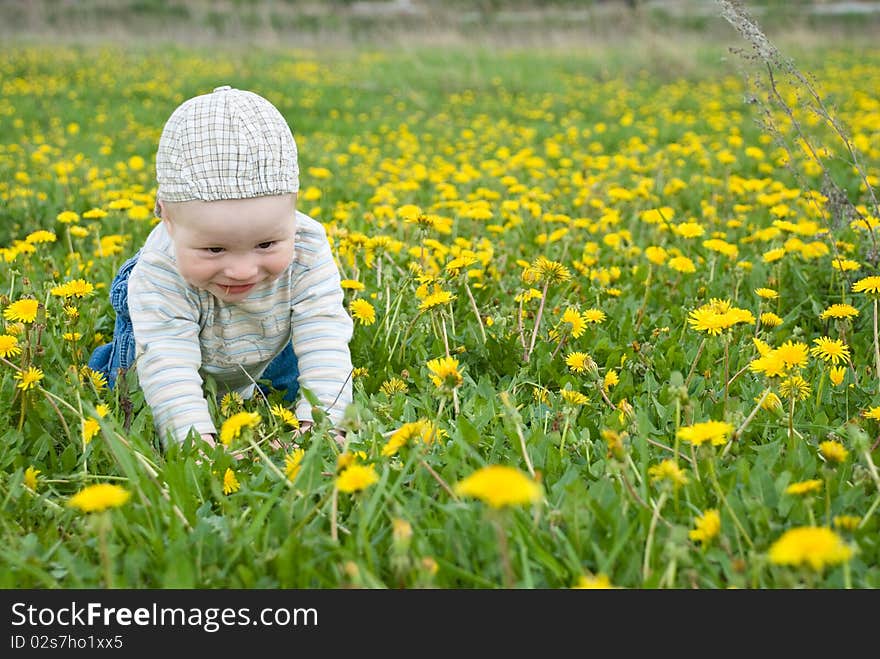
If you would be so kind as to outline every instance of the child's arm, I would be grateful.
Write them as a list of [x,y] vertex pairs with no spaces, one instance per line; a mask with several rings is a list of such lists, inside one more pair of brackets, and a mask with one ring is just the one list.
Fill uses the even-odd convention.
[[[352,400],[352,363],[348,344],[352,336],[353,322],[344,307],[339,271],[334,261],[323,227],[312,219],[299,214],[300,228],[297,234],[297,266],[294,284],[291,318],[292,339],[299,370],[299,384],[314,394],[334,425],[341,422],[345,410]],[[297,404],[296,413],[300,421],[312,421],[311,403],[303,397]]]
[[216,431],[202,388],[202,379],[199,373],[201,358],[198,300],[195,293],[185,286],[171,263],[156,255],[144,254],[133,271],[129,280],[129,306],[137,347],[137,370],[139,382],[163,443],[169,432],[175,441],[183,442],[192,427],[202,435],[214,435]]

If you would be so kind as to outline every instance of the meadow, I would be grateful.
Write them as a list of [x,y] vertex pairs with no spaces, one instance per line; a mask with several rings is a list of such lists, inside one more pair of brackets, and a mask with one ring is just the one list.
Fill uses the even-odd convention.
[[[756,91],[726,48],[714,43],[657,52],[620,47],[527,51],[466,46],[443,49],[217,49],[138,45],[5,45],[0,52],[0,501],[0,588],[874,588],[880,586],[878,436],[880,429],[876,183],[880,174],[880,50],[832,45],[790,51],[812,80],[837,128],[812,109],[797,80],[777,79],[780,104]],[[113,390],[85,365],[92,350],[112,336],[114,320],[106,290],[120,264],[135,251],[156,221],[153,158],[163,123],[180,101],[223,84],[257,91],[276,104],[291,124],[301,156],[300,210],[325,223],[356,326],[351,344],[355,400],[346,417],[346,446],[336,446],[326,420],[294,442],[295,419],[276,393],[241,401],[205,384],[225,446],[204,460],[190,444],[162,448],[132,371]]]

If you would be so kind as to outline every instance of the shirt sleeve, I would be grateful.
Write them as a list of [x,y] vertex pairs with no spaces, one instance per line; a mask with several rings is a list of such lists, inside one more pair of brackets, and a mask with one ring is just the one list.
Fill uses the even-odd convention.
[[146,400],[151,409],[156,427],[164,445],[168,440],[169,433],[174,441],[183,442],[192,427],[199,433],[208,434],[217,433],[202,388],[203,382],[199,372],[201,359],[198,297],[182,280],[171,262],[157,254],[148,252],[142,255],[130,276],[128,287],[128,303],[135,337],[137,375]]
[[[352,399],[352,366],[349,345],[353,330],[353,321],[345,310],[339,272],[332,255],[325,231],[319,223],[310,219],[297,235],[296,258],[299,266],[294,277],[292,292],[291,327],[292,341],[298,364],[300,387],[310,390],[316,397],[334,425],[338,425]],[[311,404],[305,397],[301,397],[296,408],[296,415],[301,420],[312,420]]]

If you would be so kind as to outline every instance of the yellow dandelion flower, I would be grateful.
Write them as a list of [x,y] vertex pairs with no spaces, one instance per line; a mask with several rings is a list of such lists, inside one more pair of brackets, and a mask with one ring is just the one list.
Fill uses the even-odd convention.
[[738,258],[739,250],[737,246],[719,238],[714,238],[705,241],[702,243],[704,247],[711,250],[722,254],[732,259]]
[[837,564],[848,561],[853,555],[853,551],[837,533],[825,527],[816,527],[808,526],[791,529],[787,531],[771,545],[768,554],[769,560],[776,565],[808,566],[817,571],[821,570],[827,566]]
[[594,575],[581,575],[576,584],[571,588],[576,589],[612,589],[614,588],[608,576],[602,573]]
[[126,198],[120,198],[110,202],[107,207],[113,210],[126,210],[134,206],[134,202],[130,199]]
[[834,386],[839,386],[843,381],[847,371],[847,366],[834,366],[829,369],[829,378]]
[[82,279],[76,279],[57,286],[53,287],[50,292],[53,296],[62,297],[66,299],[73,297],[82,298],[91,294],[94,290],[94,285]]
[[841,463],[846,460],[849,454],[848,450],[839,442],[831,440],[827,440],[819,443],[819,450],[822,456],[830,463]]
[[449,261],[445,266],[445,270],[452,276],[456,276],[464,269],[478,262],[478,260],[475,256],[467,254],[463,254]]
[[0,357],[7,358],[16,356],[22,353],[19,345],[18,338],[15,336],[6,334],[2,334],[0,337]]
[[26,370],[16,373],[14,377],[19,381],[17,387],[24,391],[34,388],[44,377],[44,373],[41,369],[31,366]]
[[858,262],[851,259],[844,259],[836,258],[832,260],[832,267],[837,270],[844,271],[853,271],[857,270],[861,268],[861,264]]
[[36,317],[39,307],[39,302],[34,299],[21,299],[10,304],[2,313],[5,319],[15,322],[33,323]]
[[859,281],[853,283],[852,288],[853,292],[863,292],[871,296],[875,296],[880,295],[880,276],[870,276],[859,280]]
[[762,340],[756,337],[752,338],[753,343],[757,350],[760,356],[764,356],[772,352],[772,347],[768,344]]
[[689,539],[700,542],[704,547],[715,537],[719,534],[721,527],[721,520],[719,511],[716,509],[710,509],[703,512],[700,516],[695,519],[695,528],[689,531]]
[[880,420],[880,406],[876,406],[878,407],[873,407],[868,410],[863,411],[862,414],[863,417],[876,420]]
[[648,475],[653,483],[668,481],[676,488],[687,484],[688,480],[685,472],[679,467],[675,461],[670,458],[648,468]]
[[38,230],[31,233],[25,238],[25,242],[31,244],[48,243],[52,243],[56,241],[57,237],[55,233],[47,230]]
[[603,388],[608,391],[619,383],[619,377],[616,371],[612,369],[607,371],[603,380]]
[[363,283],[356,280],[348,279],[343,279],[340,283],[342,288],[346,290],[353,290],[357,291],[364,290],[365,286]]
[[683,238],[692,238],[704,235],[705,231],[704,227],[698,223],[694,222],[687,222],[676,225],[671,225],[672,232]]
[[796,342],[789,340],[781,346],[776,349],[777,357],[789,368],[801,368],[807,364],[809,350],[807,345],[801,342]]
[[733,425],[727,422],[710,420],[710,421],[697,423],[690,426],[684,426],[680,428],[677,433],[678,438],[698,446],[708,441],[713,445],[722,445],[726,442],[728,437],[734,430]]
[[340,492],[350,493],[361,491],[378,482],[379,478],[372,465],[366,465],[352,464],[344,469],[336,479],[336,485]]
[[755,293],[760,297],[766,299],[776,299],[780,296],[776,290],[769,288],[756,288]]
[[298,419],[294,413],[289,409],[280,404],[275,404],[270,407],[270,413],[284,423],[294,428],[299,428],[300,425]]
[[[766,396],[761,404],[762,409],[769,411],[781,410],[782,406],[782,402],[778,395],[771,391]],[[756,403],[761,400],[760,396],[753,398]]]
[[673,208],[668,206],[663,207],[647,209],[641,212],[639,218],[644,222],[650,224],[669,224],[674,216],[675,212]]
[[87,383],[94,387],[96,391],[100,391],[108,387],[106,376],[101,372],[93,370],[87,366],[83,366],[80,370],[80,378],[83,383]]
[[541,283],[558,284],[567,281],[571,278],[571,273],[569,269],[559,262],[548,259],[542,255],[535,259],[523,274],[523,277],[528,281],[536,281]]
[[363,325],[371,325],[375,322],[376,318],[375,310],[371,303],[364,299],[360,298],[356,298],[350,302],[349,307],[352,316]]
[[244,403],[243,397],[237,392],[232,391],[224,394],[221,399],[220,404],[220,410],[224,416],[230,416],[237,410],[239,410]]
[[777,350],[772,350],[749,362],[749,369],[754,372],[762,373],[767,377],[778,377],[783,375],[787,372],[787,367]]
[[848,304],[833,304],[822,312],[820,315],[820,319],[825,320],[829,318],[842,319],[848,319],[859,315],[858,309]]
[[690,258],[683,256],[677,256],[670,259],[667,264],[667,266],[680,273],[692,273],[696,272],[696,267],[694,263]]
[[586,321],[577,309],[573,307],[568,307],[562,317],[562,321],[569,324],[571,326],[570,333],[573,338],[579,338],[584,333],[586,326]]
[[425,445],[429,445],[438,439],[440,434],[432,422],[425,419],[420,419],[416,421],[405,423],[399,428],[390,434],[388,441],[382,450],[382,456],[387,457],[395,455],[400,449],[412,440],[417,438]]
[[341,472],[351,465],[355,463],[358,459],[362,460],[366,460],[366,454],[362,451],[353,452],[349,451],[344,451],[338,455],[336,467],[337,472]]
[[565,361],[571,372],[579,374],[588,373],[595,373],[597,369],[596,363],[589,354],[582,352],[572,352],[567,355]]
[[83,213],[82,217],[86,219],[101,219],[107,216],[107,213],[101,209],[97,208],[93,208]]
[[260,424],[262,420],[260,413],[243,411],[233,415],[225,420],[221,426],[220,439],[225,446],[229,446],[232,441],[240,436],[243,429],[256,426]]
[[41,470],[36,469],[32,466],[30,466],[25,470],[23,483],[32,491],[36,491],[38,484],[38,476],[41,472]]
[[302,448],[298,448],[285,456],[285,474],[288,479],[292,481],[295,479],[301,468],[301,464],[305,453]]
[[688,322],[694,330],[706,332],[708,335],[717,336],[725,329],[729,326],[727,320],[723,314],[719,314],[709,309],[700,308],[689,312]]
[[57,221],[67,224],[79,221],[79,215],[72,211],[63,211],[56,216]]
[[424,298],[419,306],[419,311],[426,311],[436,307],[444,305],[449,303],[458,297],[449,292],[444,290],[437,290]]
[[457,483],[454,488],[455,493],[461,496],[468,496],[478,498],[494,508],[533,503],[541,499],[542,493],[540,485],[516,468],[500,465],[490,465],[480,469]]
[[536,402],[540,403],[549,404],[549,393],[546,388],[537,386],[532,386],[532,397]]
[[429,360],[426,365],[431,374],[431,378],[435,386],[439,388],[454,389],[462,384],[464,378],[458,370],[459,364],[458,360],[452,357],[443,357]]
[[800,495],[808,494],[820,491],[823,485],[823,480],[813,479],[804,481],[796,482],[789,485],[785,490],[785,494]]
[[518,294],[514,298],[514,302],[519,302],[526,303],[534,299],[540,299],[542,296],[541,291],[535,288],[531,288]]
[[811,390],[811,384],[799,375],[793,375],[780,382],[779,389],[781,394],[790,400],[804,400],[809,397]]
[[668,257],[667,251],[663,247],[651,245],[644,250],[644,256],[654,265],[662,266],[666,261]]
[[838,515],[833,518],[833,524],[836,528],[840,528],[847,531],[855,531],[861,522],[861,517],[852,515]]
[[224,473],[222,490],[224,495],[228,495],[232,493],[238,492],[240,488],[240,484],[234,472],[231,468],[227,468]]
[[762,255],[762,260],[766,263],[771,263],[779,260],[783,258],[785,254],[785,249],[780,247],[781,248],[777,248],[769,250]]
[[832,339],[828,337],[821,337],[813,340],[815,345],[809,350],[812,355],[832,364],[836,366],[839,361],[846,361],[850,355],[848,346],[839,339]]
[[624,455],[624,441],[629,434],[625,432],[619,432],[609,428],[603,428],[599,431],[601,436],[608,446],[608,454],[618,459],[623,459]]
[[589,398],[581,392],[567,389],[560,390],[560,395],[565,403],[573,405],[584,405],[589,403]]
[[689,313],[688,322],[696,331],[703,331],[713,336],[718,336],[723,331],[740,323],[752,324],[756,321],[750,311],[731,306],[728,300],[714,299]]
[[408,390],[408,386],[402,379],[395,377],[391,377],[380,385],[380,391],[390,397],[397,393],[406,393]]
[[94,418],[90,417],[82,421],[82,432],[84,444],[89,444],[97,433],[100,431],[100,423]]
[[773,328],[778,326],[782,324],[783,320],[781,317],[774,313],[770,312],[766,312],[761,314],[760,319],[762,325],[769,328]]
[[118,485],[103,483],[86,487],[70,498],[67,505],[71,507],[77,508],[83,512],[97,512],[123,505],[131,496],[130,492]]
[[605,321],[607,317],[603,311],[599,309],[592,308],[584,311],[583,314],[583,318],[586,323],[593,323],[597,324]]

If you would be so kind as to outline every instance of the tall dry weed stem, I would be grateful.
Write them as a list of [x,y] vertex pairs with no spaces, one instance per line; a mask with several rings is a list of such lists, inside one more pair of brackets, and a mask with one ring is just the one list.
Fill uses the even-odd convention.
[[[870,246],[864,249],[863,260],[875,267],[880,263],[880,248],[874,226],[880,217],[880,206],[856,148],[840,121],[835,117],[809,76],[801,72],[790,59],[784,57],[763,32],[757,22],[737,0],[717,0],[721,8],[721,16],[752,46],[752,52],[732,48],[731,52],[756,65],[762,73],[748,78],[755,93],[748,101],[759,104],[761,111],[760,125],[786,153],[788,167],[803,190],[810,189],[797,166],[798,154],[818,167],[822,177],[822,188],[819,192],[827,199],[827,207],[820,206],[814,194],[809,197],[817,211],[816,215],[826,221],[826,238],[835,259],[840,259],[835,231],[854,221],[863,223],[870,238]],[[869,213],[865,213],[833,176],[829,163],[836,159],[843,160],[856,172],[865,192]],[[805,132],[799,110],[816,116],[843,148],[843,153],[815,143],[812,136]],[[877,306],[874,302],[874,345],[876,378],[880,387],[880,339],[877,332]],[[796,103],[789,103],[786,97],[790,90]],[[780,125],[779,120],[787,121],[788,125]]]
[[[748,102],[760,104],[762,112],[761,126],[787,154],[791,171],[803,188],[808,189],[800,172],[794,165],[797,161],[796,154],[801,154],[820,168],[823,186],[821,192],[828,200],[828,213],[817,207],[818,215],[829,221],[828,236],[830,247],[837,254],[834,230],[847,220],[857,219],[863,221],[871,239],[871,248],[864,258],[875,266],[880,261],[877,240],[873,225],[834,177],[828,165],[830,161],[839,157],[836,152],[814,143],[813,137],[806,132],[796,110],[801,109],[813,114],[835,135],[843,147],[847,163],[852,166],[864,187],[874,217],[880,217],[880,207],[857,150],[844,127],[831,111],[810,77],[799,70],[791,60],[783,56],[763,32],[757,22],[737,0],[716,0],[721,8],[721,15],[752,47],[752,53],[732,47],[731,52],[756,65],[762,73],[748,77],[755,92]],[[781,83],[795,93],[795,108],[786,98],[780,87]],[[789,122],[789,127],[781,126],[775,109]],[[814,205],[818,202],[815,198],[811,198]]]

